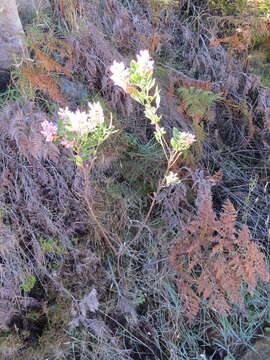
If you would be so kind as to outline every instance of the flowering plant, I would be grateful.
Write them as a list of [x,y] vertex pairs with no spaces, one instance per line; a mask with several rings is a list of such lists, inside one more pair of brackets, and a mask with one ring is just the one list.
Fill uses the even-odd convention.
[[[41,124],[42,129],[41,132],[47,141],[56,143],[72,150],[73,156],[70,160],[75,161],[76,165],[80,167],[84,182],[83,193],[89,214],[96,225],[97,229],[100,234],[115,253],[116,252],[109,235],[96,216],[93,206],[90,185],[89,176],[99,147],[111,134],[115,132],[111,122],[108,126],[105,122],[103,110],[99,102],[94,103],[88,103],[88,112],[78,110],[75,112],[70,111],[68,108],[62,109],[58,112],[59,118],[57,125],[45,119]],[[88,161],[92,154],[90,165]]]
[[141,50],[137,57],[137,61],[133,60],[130,63],[130,67],[126,68],[123,62],[119,63],[115,61],[110,68],[111,74],[112,72],[111,78],[116,85],[119,86],[136,101],[143,105],[145,117],[150,120],[151,124],[155,127],[155,138],[161,145],[167,161],[167,167],[163,179],[161,179],[159,183],[148,212],[135,238],[138,238],[149,218],[159,193],[163,187],[169,186],[177,183],[180,181],[175,173],[172,172],[171,169],[181,154],[189,149],[192,144],[195,140],[195,136],[189,133],[181,132],[176,128],[173,128],[173,135],[169,143],[167,141],[165,137],[166,133],[165,129],[160,125],[161,116],[158,115],[158,111],[160,106],[160,93],[159,88],[153,77],[154,66],[154,62],[151,58],[148,50]]
[[70,111],[68,108],[62,109],[58,112],[59,118],[57,126],[45,119],[41,124],[42,129],[41,133],[45,136],[46,141],[54,142],[72,150],[74,156],[71,160],[75,161],[78,166],[82,166],[84,160],[88,159],[90,155],[96,154],[98,146],[106,140],[114,131],[111,124],[108,126],[104,121],[104,112],[99,102],[95,103],[88,103],[88,112],[78,110],[75,112]]
[[193,142],[195,142],[195,136],[189,133],[184,132],[180,132],[177,128],[173,128],[173,135],[169,144],[167,142],[165,138],[166,132],[164,128],[160,126],[161,116],[158,115],[158,111],[160,106],[160,93],[159,88],[153,77],[154,66],[154,62],[151,58],[148,50],[141,50],[137,57],[137,61],[133,60],[130,63],[130,67],[126,68],[123,62],[117,63],[115,60],[110,69],[112,73],[111,78],[116,85],[119,86],[135,100],[144,106],[144,116],[150,120],[151,124],[155,126],[155,137],[162,147],[168,163],[167,171],[164,178],[163,185],[167,183],[166,178],[168,175],[173,176],[170,170],[181,154],[189,149]]

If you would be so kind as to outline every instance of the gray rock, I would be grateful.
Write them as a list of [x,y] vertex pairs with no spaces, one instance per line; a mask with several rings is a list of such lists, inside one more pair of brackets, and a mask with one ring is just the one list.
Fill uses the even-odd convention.
[[15,63],[15,57],[19,58],[24,55],[27,55],[27,51],[22,37],[23,31],[22,22],[25,24],[30,23],[34,15],[49,5],[49,0],[5,0],[0,3],[0,30],[1,28],[0,37],[0,91],[4,90],[9,80],[9,70]]
[[71,109],[75,110],[80,103],[85,102],[88,100],[89,96],[86,86],[84,84],[77,80],[70,80],[64,77],[57,80],[60,87],[61,92],[64,98],[68,103]]
[[15,62],[15,56],[22,56],[25,51],[22,38],[23,30],[21,22],[18,13],[16,2],[15,0],[8,0],[3,2],[0,6],[0,30],[1,28],[0,37],[0,69],[5,75],[5,70],[8,70]]

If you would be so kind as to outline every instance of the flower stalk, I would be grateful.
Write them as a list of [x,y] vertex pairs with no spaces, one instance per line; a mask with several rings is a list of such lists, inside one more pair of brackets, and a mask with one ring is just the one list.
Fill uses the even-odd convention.
[[110,69],[112,74],[111,78],[116,86],[119,86],[136,101],[144,107],[144,116],[148,119],[155,128],[154,134],[156,139],[162,147],[167,163],[167,167],[163,177],[159,182],[151,203],[147,214],[140,228],[133,241],[137,239],[148,221],[155,204],[158,195],[163,188],[176,183],[180,181],[171,169],[176,162],[183,153],[188,150],[195,140],[195,136],[189,133],[181,132],[176,128],[173,128],[173,135],[169,143],[167,141],[165,137],[166,133],[165,129],[160,124],[161,118],[158,114],[160,106],[160,90],[153,77],[154,67],[154,62],[151,58],[148,50],[142,50],[137,56],[137,61],[131,60],[129,68],[125,67],[124,63],[117,63],[115,60]]
[[116,255],[116,250],[112,243],[110,236],[99,221],[95,213],[91,196],[89,176],[95,161],[99,147],[108,137],[112,135],[115,131],[111,123],[107,125],[104,118],[104,113],[100,103],[88,103],[88,111],[80,111],[79,109],[75,112],[70,111],[68,108],[62,109],[58,112],[59,118],[57,126],[48,120],[44,120],[41,124],[41,132],[46,141],[61,145],[71,150],[72,154],[71,160],[81,169],[84,187],[83,190],[84,200],[88,210],[88,214],[95,224],[100,235]]

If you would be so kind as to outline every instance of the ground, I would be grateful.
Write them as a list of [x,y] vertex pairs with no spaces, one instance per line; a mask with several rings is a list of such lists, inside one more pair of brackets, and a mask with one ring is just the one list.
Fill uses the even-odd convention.
[[[269,277],[270,98],[269,78],[269,6],[267,1],[52,0],[48,6],[24,20],[24,40],[30,56],[21,58],[8,76],[0,93],[0,359],[162,359],[179,360],[256,359],[254,350],[267,357],[270,296]],[[42,122],[60,127],[59,120],[67,107],[81,120],[91,104],[99,102],[104,112],[104,123],[112,133],[85,158],[59,141],[47,141],[42,133]],[[114,61],[126,64],[147,48],[155,67],[152,75],[160,90],[160,107],[152,90],[152,105],[161,119],[157,126],[133,97],[132,87],[126,92],[112,81],[110,68]],[[168,160],[183,133],[195,136],[196,141],[177,153],[177,160],[168,166]],[[166,133],[162,142],[155,136],[162,127]]]

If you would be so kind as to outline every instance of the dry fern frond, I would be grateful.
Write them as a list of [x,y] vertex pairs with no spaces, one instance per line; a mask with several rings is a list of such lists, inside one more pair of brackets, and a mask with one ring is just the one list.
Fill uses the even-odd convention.
[[41,133],[41,128],[40,123],[45,119],[45,114],[39,111],[35,111],[33,105],[30,103],[26,103],[22,104],[18,102],[8,106],[2,110],[0,117],[0,126],[1,132],[15,141],[20,154],[24,155],[28,159],[48,159],[56,161],[59,155],[59,152],[55,144],[45,142],[44,137]]
[[249,29],[244,29],[238,28],[236,32],[233,35],[218,39],[212,39],[209,44],[210,47],[217,47],[220,43],[225,43],[229,44],[232,48],[238,50],[238,51],[242,51],[246,50],[251,43],[252,37],[251,38],[251,33]]
[[191,87],[199,89],[206,91],[210,91],[212,88],[212,83],[208,81],[204,81],[192,78],[180,72],[175,73],[171,72],[170,75],[171,86],[175,87],[177,85],[178,87],[185,88],[191,88]]
[[104,7],[104,15],[103,17],[104,27],[107,34],[112,37],[112,41],[116,44],[117,49],[120,51],[129,51],[132,47],[132,40],[134,36],[134,32],[133,25],[130,19],[129,13],[120,1],[116,0],[106,0]]
[[[23,92],[28,87],[33,88],[34,91],[39,90],[47,95],[62,106],[66,105],[65,101],[59,89],[55,75],[58,74],[65,74],[67,77],[72,78],[72,74],[69,68],[72,68],[73,55],[71,45],[61,40],[59,40],[51,36],[47,36],[41,33],[35,34],[30,33],[26,39],[27,44],[34,52],[36,57],[35,62],[28,60],[24,61],[19,70],[19,84]],[[65,66],[56,61],[53,56],[57,53],[64,59],[68,59]]]
[[75,70],[83,75],[91,91],[94,89],[101,91],[105,98],[105,99],[109,101],[113,108],[128,116],[132,112],[133,108],[132,102],[129,96],[127,96],[121,88],[115,86],[110,78],[110,72],[108,70],[115,59],[123,61],[123,57],[118,52],[114,50],[109,41],[105,37],[103,33],[94,25],[90,23],[86,32],[81,32],[80,37],[78,38],[71,39],[73,49],[76,56]]
[[69,71],[63,66],[58,63],[39,49],[39,48],[35,46],[34,49],[35,49],[35,53],[37,57],[48,73],[54,72],[55,71],[61,73],[61,72],[68,76],[70,78],[72,78],[72,75],[70,71]]
[[217,39],[218,38],[213,38],[210,42],[209,47],[217,47],[219,44],[224,43],[228,44],[230,53],[231,55],[232,50],[236,50],[240,52],[259,45],[263,47],[267,47],[267,43],[270,35],[270,30],[269,21],[261,17],[254,14],[244,18],[238,18],[231,16],[215,17],[215,21],[219,24],[219,28],[225,25],[226,28],[231,27],[233,32],[232,35]]
[[66,105],[65,101],[58,87],[56,80],[49,76],[48,73],[43,71],[43,70],[29,62],[20,67],[21,73],[21,78],[19,83],[24,84],[22,78],[26,79],[34,90],[40,90],[51,97],[55,101],[64,106]]
[[39,45],[46,48],[47,49],[52,53],[56,52],[60,54],[63,58],[67,57],[68,59],[72,58],[74,49],[73,48],[69,43],[65,41],[51,36],[49,37],[44,36],[41,40],[40,39]]
[[184,303],[184,308],[190,323],[199,311],[201,298],[207,301],[207,305],[210,309],[220,313],[226,315],[233,304],[243,305],[243,300],[241,294],[241,289],[243,281],[247,286],[247,290],[252,296],[258,280],[269,281],[269,273],[262,253],[258,245],[251,240],[247,225],[243,226],[239,233],[236,228],[236,215],[235,208],[229,200],[225,203],[219,219],[214,214],[211,195],[211,186],[205,182],[200,184],[197,202],[198,214],[184,229],[171,250],[170,261],[175,268],[178,274],[177,286]]

